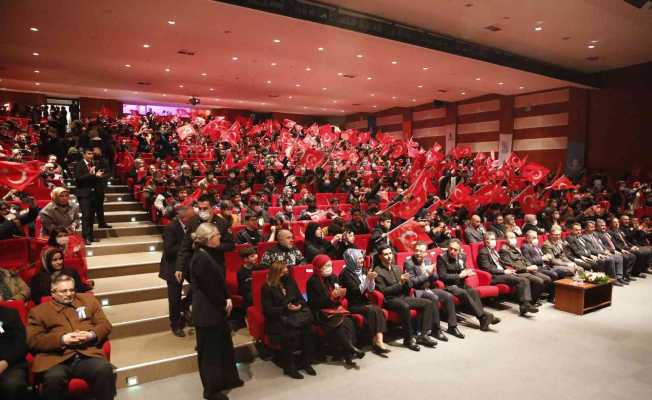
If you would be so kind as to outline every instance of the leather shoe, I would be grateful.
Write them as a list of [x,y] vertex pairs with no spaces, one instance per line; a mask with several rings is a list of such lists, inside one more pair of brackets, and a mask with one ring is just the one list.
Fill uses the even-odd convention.
[[414,341],[415,340],[411,338],[409,339],[404,339],[404,345],[409,349],[416,352],[420,351],[420,346]]
[[91,237],[91,241],[94,242],[100,242],[100,240],[93,237],[92,239]]
[[316,376],[317,374],[313,367],[311,365],[307,365],[302,368],[307,374],[312,376]]
[[373,346],[372,344],[372,351],[377,354],[386,354],[391,352],[391,350],[387,348],[382,348],[374,344]]
[[618,282],[624,285],[629,285],[630,283],[629,281],[624,278],[619,278],[615,281]]
[[444,342],[448,341],[448,340],[447,336],[443,334],[443,333],[440,329],[436,329],[438,330],[432,332],[431,335],[431,336],[440,341],[444,341]]
[[622,287],[626,285],[619,280],[615,280],[613,283],[613,286]]
[[631,281],[635,281],[639,280],[637,278],[632,276],[628,276],[628,279]]
[[294,379],[304,379],[304,377],[300,372],[295,369],[293,370],[284,370],[284,374]]
[[107,224],[102,224],[97,226],[99,227],[97,228],[106,229],[111,229],[112,227],[111,225]]
[[464,339],[465,337],[458,328],[457,326],[453,327],[449,327],[446,332],[449,334],[461,339]]
[[180,337],[185,337],[186,335],[182,328],[175,328],[177,329],[172,329],[172,332],[175,336]]
[[489,331],[489,326],[492,320],[491,314],[487,313],[486,313],[479,319],[480,321],[480,330],[483,331]]
[[344,359],[344,364],[348,366],[355,367],[357,365],[352,359],[350,356],[345,356]]
[[437,342],[429,336],[427,335],[419,335],[417,341],[418,343],[431,348],[435,347],[437,344]]
[[352,345],[351,344],[350,349],[351,353],[355,355],[358,359],[362,359],[365,355],[365,352],[364,352],[358,348]]
[[491,318],[490,324],[493,325],[495,325],[501,322],[501,319],[492,314],[490,314]]
[[642,272],[636,277],[646,279],[647,277],[648,276],[644,273]]
[[93,244],[91,243],[93,243],[91,239],[85,239],[85,245],[89,246]]

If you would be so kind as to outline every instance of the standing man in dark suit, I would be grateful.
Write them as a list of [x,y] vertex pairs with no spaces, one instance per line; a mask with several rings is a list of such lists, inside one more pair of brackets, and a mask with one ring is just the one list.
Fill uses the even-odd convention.
[[518,276],[515,269],[503,265],[496,249],[495,233],[489,231],[485,236],[484,243],[484,247],[479,250],[477,262],[480,269],[491,274],[492,279],[490,284],[495,285],[500,283],[506,284],[515,290],[515,297],[519,305],[520,316],[525,316],[527,312],[535,313],[539,310],[532,305],[533,297],[531,292],[530,281],[524,277]]
[[104,211],[105,193],[109,177],[110,177],[111,168],[109,163],[106,158],[103,157],[102,152],[101,142],[95,140],[93,145],[94,161],[96,171],[101,171],[102,175],[97,177],[95,189],[94,203],[93,207],[96,218],[97,216],[98,228],[113,228],[105,222],[105,218]]
[[177,280],[175,276],[175,272],[179,250],[188,229],[188,225],[195,216],[194,209],[189,206],[181,206],[176,210],[177,216],[173,222],[164,227],[163,234],[163,252],[160,265],[159,277],[167,282],[167,289],[170,325],[172,332],[179,337],[185,337],[185,333],[183,330],[185,323],[183,315],[189,308],[192,299],[188,296],[182,301],[182,283]]
[[489,324],[496,324],[500,322],[499,318],[484,310],[479,294],[476,290],[466,285],[465,280],[466,278],[475,274],[473,270],[466,267],[466,255],[461,252],[461,244],[459,239],[450,239],[447,251],[442,253],[437,260],[437,267],[438,275],[445,285],[445,290],[458,297],[461,303],[469,307],[474,315],[479,319],[481,331],[489,331]]
[[76,188],[76,192],[82,215],[82,235],[85,239],[86,245],[90,245],[94,242],[100,241],[93,238],[93,228],[94,210],[97,182],[98,178],[103,178],[104,172],[96,168],[93,158],[94,154],[92,148],[86,148],[83,152],[83,159],[76,163],[74,171],[75,175]]
[[[25,360],[28,350],[26,340],[26,335],[24,326],[16,310],[0,306],[0,391],[3,399],[12,400],[21,400],[28,397],[27,386],[27,364]],[[0,291],[0,302],[4,299]]]

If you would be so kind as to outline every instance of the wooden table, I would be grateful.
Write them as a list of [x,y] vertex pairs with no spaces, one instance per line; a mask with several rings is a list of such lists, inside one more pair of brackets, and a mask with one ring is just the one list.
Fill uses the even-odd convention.
[[614,279],[609,279],[609,283],[599,284],[594,284],[582,282],[578,283],[569,278],[554,281],[555,287],[555,308],[564,311],[580,315],[601,308],[611,306],[612,291]]

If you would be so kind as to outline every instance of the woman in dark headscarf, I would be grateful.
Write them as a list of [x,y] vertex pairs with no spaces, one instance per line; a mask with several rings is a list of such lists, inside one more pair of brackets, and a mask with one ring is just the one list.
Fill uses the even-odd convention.
[[[332,243],[324,239],[322,230],[319,224],[312,222],[307,225],[305,232],[304,251],[305,262],[311,263],[314,257],[320,254],[328,254],[334,250]],[[332,239],[335,241],[336,237]]]
[[387,328],[385,316],[381,308],[370,303],[367,295],[375,290],[375,281],[376,273],[372,271],[366,271],[363,269],[364,263],[364,253],[358,249],[349,249],[344,252],[345,267],[339,276],[339,281],[341,286],[346,289],[346,297],[348,301],[348,310],[352,313],[362,315],[372,335],[372,347],[374,352],[381,354],[389,352],[383,341],[383,335]]
[[61,272],[73,278],[75,282],[75,292],[82,293],[92,290],[92,286],[82,281],[77,271],[72,268],[66,268],[64,265],[64,252],[59,248],[55,247],[51,247],[44,250],[41,257],[42,266],[38,273],[34,276],[30,282],[30,288],[32,299],[36,305],[41,303],[41,297],[50,296],[51,286],[51,275],[56,272]]

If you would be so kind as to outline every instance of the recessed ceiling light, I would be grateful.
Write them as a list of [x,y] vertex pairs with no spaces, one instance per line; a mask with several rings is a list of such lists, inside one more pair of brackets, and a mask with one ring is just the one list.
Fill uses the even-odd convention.
[[326,111],[326,108],[321,108],[322,111]]
[[477,81],[480,81],[481,79],[482,78],[478,77],[474,79]]
[[370,80],[374,79],[370,76],[366,78],[368,79],[366,80]]
[[237,61],[239,58],[236,56],[232,57],[233,62],[234,61]]
[[524,86],[520,86],[519,89],[519,90],[523,90],[525,87]]
[[416,102],[416,99],[412,99],[412,102]]
[[599,42],[599,40],[591,40],[590,43],[595,44]]
[[327,90],[327,87],[323,87],[322,90],[325,91]]
[[591,44],[589,45],[588,46],[589,49],[594,49],[596,46],[592,44]]
[[331,102],[336,103],[337,103],[337,100],[334,100]]
[[498,85],[504,85],[504,82],[498,82]]
[[34,32],[38,32],[39,30],[38,28],[34,27],[30,27],[30,30]]
[[394,60],[390,62],[394,65],[398,64],[398,61]]
[[128,68],[132,67],[131,66],[130,64],[125,64],[124,66]]
[[537,26],[533,29],[536,31],[542,31],[543,29],[543,27],[541,26]]
[[138,91],[134,91],[133,94],[139,94],[139,92]]
[[202,74],[201,72],[201,76],[205,76],[203,77],[207,76],[207,73],[203,72]]
[[265,82],[268,84],[270,84],[273,83],[269,80]]
[[397,96],[392,96],[393,101],[394,100],[397,99]]
[[339,112],[344,113],[342,112],[346,112],[343,110],[339,110]]
[[324,51],[324,47],[318,47],[317,50],[320,51]]
[[166,22],[170,25],[175,25],[176,23],[177,22],[173,20],[169,20]]
[[311,72],[311,68],[310,67],[306,67],[305,70],[309,72],[310,70]]
[[294,97],[292,96],[288,96],[288,99],[292,99]]
[[38,70],[34,70],[34,73],[38,73],[37,74],[41,72]]
[[209,88],[209,91],[213,91],[216,89],[212,88]]
[[163,97],[166,97],[168,95],[166,94],[162,94]]
[[34,55],[32,56],[39,56],[39,54],[40,53],[36,52],[31,53]]
[[356,57],[359,58],[363,58],[363,54],[357,54]]
[[424,67],[426,66],[422,67],[422,71],[423,69],[424,71],[429,69],[429,67]]
[[38,86],[41,84],[39,82],[35,82],[35,85]]
[[150,48],[151,47],[150,44],[143,44],[143,47],[146,48]]
[[308,107],[307,106],[303,106],[303,109],[307,109]]
[[338,75],[339,76],[343,76],[343,73],[342,72],[338,72],[337,76]]
[[280,43],[281,42],[280,39],[273,39],[273,42],[276,43]]
[[181,84],[180,83],[179,88],[184,88],[184,86],[185,85]]
[[417,88],[423,88],[423,85],[418,85]]
[[466,92],[462,91],[464,92],[461,92],[461,95],[466,95]]
[[375,97],[375,93],[371,93],[370,96]]
[[377,108],[377,106],[376,105],[372,105],[372,108]]
[[167,72],[171,72],[171,69],[169,68],[165,68],[165,70],[163,71]]
[[238,103],[244,103],[244,101],[243,100],[239,100]]
[[297,87],[300,87],[302,85],[298,83],[294,85]]
[[270,65],[273,67],[277,65],[277,63],[276,62],[272,62]]

